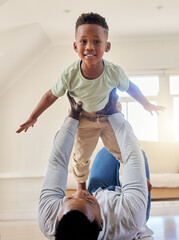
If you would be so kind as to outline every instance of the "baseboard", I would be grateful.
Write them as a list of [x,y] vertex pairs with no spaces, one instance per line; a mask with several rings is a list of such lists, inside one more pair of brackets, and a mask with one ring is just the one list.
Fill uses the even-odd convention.
[[153,216],[166,216],[179,215],[179,200],[177,201],[165,201],[155,202],[151,202],[151,211],[150,215]]

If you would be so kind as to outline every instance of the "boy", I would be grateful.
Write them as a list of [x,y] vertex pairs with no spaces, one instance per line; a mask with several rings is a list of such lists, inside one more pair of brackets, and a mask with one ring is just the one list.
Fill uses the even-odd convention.
[[76,136],[75,143],[75,149],[73,165],[73,171],[78,184],[78,189],[85,189],[86,187],[85,183],[88,177],[89,171],[90,158],[100,136],[101,137],[105,146],[111,153],[115,155],[118,160],[121,160],[120,151],[113,131],[108,121],[108,116],[104,116],[100,110],[104,108],[108,101],[110,92],[116,87],[121,91],[125,91],[143,105],[144,108],[151,113],[154,111],[158,113],[158,110],[163,110],[163,107],[153,105],[145,98],[137,86],[130,81],[121,68],[103,59],[104,52],[109,52],[111,45],[108,41],[108,26],[104,18],[97,14],[91,13],[86,14],[82,14],[78,19],[76,23],[75,35],[76,41],[74,44],[74,49],[79,55],[80,59],[75,62],[63,71],[55,85],[44,95],[39,103],[28,119],[17,131],[17,134],[24,130],[26,132],[29,127],[34,125],[40,115],[61,96],[68,90],[76,102],[82,102],[83,110],[80,117],[80,122]]

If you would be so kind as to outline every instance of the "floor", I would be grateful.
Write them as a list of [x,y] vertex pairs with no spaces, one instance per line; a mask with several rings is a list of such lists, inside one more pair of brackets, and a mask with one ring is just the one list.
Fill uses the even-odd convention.
[[[39,229],[36,221],[34,220],[26,220],[22,221],[0,221],[0,240],[25,240],[23,239],[30,240],[44,240],[46,239],[42,234]],[[154,232],[154,239],[157,240],[179,240],[179,215],[177,216],[152,216],[149,221],[148,223],[148,227],[152,229]]]

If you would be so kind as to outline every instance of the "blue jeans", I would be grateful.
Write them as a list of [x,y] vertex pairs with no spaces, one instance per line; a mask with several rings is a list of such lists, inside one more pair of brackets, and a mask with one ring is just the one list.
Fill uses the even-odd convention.
[[[92,193],[96,191],[100,186],[102,189],[115,190],[115,186],[121,186],[119,179],[119,173],[120,163],[104,146],[97,154],[95,158],[91,168],[89,177],[88,190]],[[148,162],[145,152],[142,150],[143,155],[145,163],[146,178],[147,177],[150,181],[150,176]],[[148,195],[148,200],[146,216],[146,220],[150,219],[149,218],[151,205],[151,198],[150,191]]]

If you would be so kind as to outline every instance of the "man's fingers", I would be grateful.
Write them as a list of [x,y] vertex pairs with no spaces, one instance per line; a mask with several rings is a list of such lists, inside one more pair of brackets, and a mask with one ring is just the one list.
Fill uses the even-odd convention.
[[69,100],[72,105],[76,104],[76,103],[73,97],[71,97],[69,92],[68,90],[67,95]]

